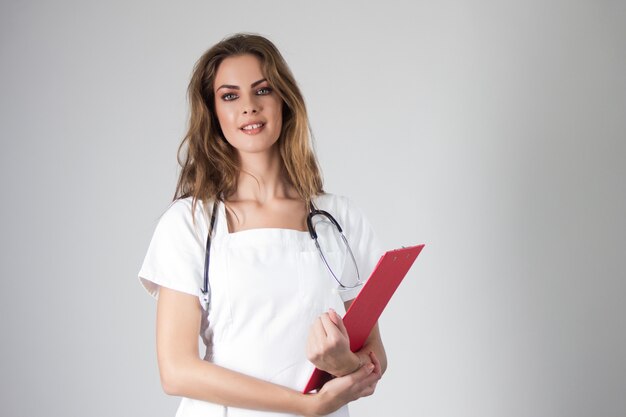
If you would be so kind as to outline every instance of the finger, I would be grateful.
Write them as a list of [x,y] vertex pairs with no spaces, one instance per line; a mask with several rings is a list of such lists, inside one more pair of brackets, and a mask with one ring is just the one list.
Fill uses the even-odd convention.
[[362,366],[356,371],[351,374],[348,375],[352,377],[354,383],[360,382],[362,381],[373,372],[375,368],[373,364],[367,364]]
[[372,369],[370,374],[368,374],[362,382],[366,385],[369,385],[374,382],[379,380],[382,376],[380,362],[373,351],[368,354],[372,362],[365,365],[368,369]]
[[368,386],[378,382],[381,378],[381,374],[374,371],[373,371],[363,380],[363,384]]
[[371,351],[369,355],[375,368],[373,372],[376,373],[381,374],[382,368],[380,363],[377,357],[373,351]]
[[329,317],[334,324],[338,326],[337,319],[338,316],[335,310],[331,308],[329,308],[328,315],[329,313]]
[[320,354],[323,352],[326,338],[326,334],[324,330],[323,326],[317,318],[312,325],[308,336],[307,343],[307,356],[309,360],[314,361],[318,359]]
[[340,332],[346,336],[348,336],[348,334],[347,329],[346,329],[342,319],[339,315],[334,309],[330,309],[331,312],[330,317],[335,325],[336,325]]
[[372,360],[369,354],[361,351],[357,351],[359,352],[355,352],[359,358],[362,367],[368,364],[373,364]]
[[367,389],[376,383],[380,378],[380,374],[373,372],[373,368],[372,367],[372,371],[364,375],[364,377],[354,385],[358,392],[360,392]]
[[351,374],[341,377],[336,378],[328,383],[341,383],[344,387],[349,388],[353,400],[364,396],[366,392],[372,390],[371,386],[380,378],[377,375],[373,373],[374,367],[373,363],[363,366],[358,370]]
[[327,337],[331,337],[336,340],[344,336],[342,334],[337,327],[330,318],[328,313],[325,313],[320,316],[320,319],[324,327]]
[[323,340],[327,338],[327,333],[322,321],[320,317],[318,317],[315,321],[314,326],[317,337]]
[[375,392],[376,388],[377,381],[372,384],[363,388],[360,394],[361,397],[373,395],[372,394]]
[[375,391],[378,381],[379,383],[379,380],[375,382],[371,385],[369,386],[372,387]]

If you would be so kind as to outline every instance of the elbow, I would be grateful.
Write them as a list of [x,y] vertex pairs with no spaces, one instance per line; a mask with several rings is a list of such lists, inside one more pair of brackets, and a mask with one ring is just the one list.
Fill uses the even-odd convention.
[[178,396],[178,390],[177,390],[175,385],[168,380],[161,379],[161,383],[162,389],[165,394],[169,396]]
[[172,396],[181,396],[180,391],[180,374],[174,366],[161,365],[159,368],[160,374],[160,378],[161,386],[165,394]]
[[176,396],[183,397],[188,396],[190,390],[195,386],[198,376],[198,372],[201,368],[200,364],[204,362],[192,355],[186,355],[164,355],[158,356],[158,366],[161,386],[164,393],[170,396]]
[[161,384],[162,389],[164,393],[170,396],[176,396],[178,392],[177,385],[175,382],[175,378],[171,376],[164,376],[162,373],[160,378]]

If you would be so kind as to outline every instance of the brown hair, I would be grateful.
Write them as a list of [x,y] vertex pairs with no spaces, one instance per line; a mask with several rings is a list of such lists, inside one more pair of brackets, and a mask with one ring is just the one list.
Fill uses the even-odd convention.
[[[199,199],[206,203],[210,200],[222,200],[236,191],[240,167],[236,149],[224,139],[215,111],[214,80],[220,63],[227,57],[248,54],[252,54],[260,59],[264,76],[283,101],[282,112],[283,125],[277,144],[283,167],[285,178],[295,189],[301,198],[308,202],[314,196],[324,192],[318,163],[311,145],[311,134],[304,100],[292,74],[280,53],[273,43],[262,36],[251,34],[236,34],[220,41],[203,54],[195,65],[188,89],[190,108],[189,128],[178,150],[177,159],[182,168],[173,200],[193,196],[192,213]],[[184,159],[180,157],[186,148]]]

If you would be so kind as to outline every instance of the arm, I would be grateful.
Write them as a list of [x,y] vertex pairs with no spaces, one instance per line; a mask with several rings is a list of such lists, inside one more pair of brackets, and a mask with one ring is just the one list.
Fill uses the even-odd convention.
[[183,396],[235,407],[309,415],[321,415],[329,413],[349,402],[362,396],[371,395],[380,376],[380,365],[365,368],[325,385],[319,393],[305,395],[291,389],[242,374],[202,360],[198,354],[198,338],[202,311],[196,296],[161,287],[157,305],[157,356],[161,381],[164,391],[170,395]]
[[[387,367],[387,359],[377,322],[374,326],[363,347],[357,352],[351,352],[349,346],[349,337],[341,319],[337,313],[332,310],[328,313],[322,314],[313,325],[310,332],[307,347],[307,355],[310,361],[318,368],[326,371],[336,376],[341,376],[351,373],[362,365],[371,362],[369,352],[373,352],[380,362],[381,368],[381,377]],[[353,299],[344,303],[346,310],[351,306]]]

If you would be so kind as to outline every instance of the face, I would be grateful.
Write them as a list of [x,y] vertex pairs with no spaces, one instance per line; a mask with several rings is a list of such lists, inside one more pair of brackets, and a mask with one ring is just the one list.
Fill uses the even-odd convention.
[[280,135],[282,126],[282,100],[265,79],[262,71],[260,59],[253,55],[247,54],[239,56],[228,57],[220,63],[214,80],[215,105],[217,117],[226,140],[242,154],[264,152],[270,151]]

